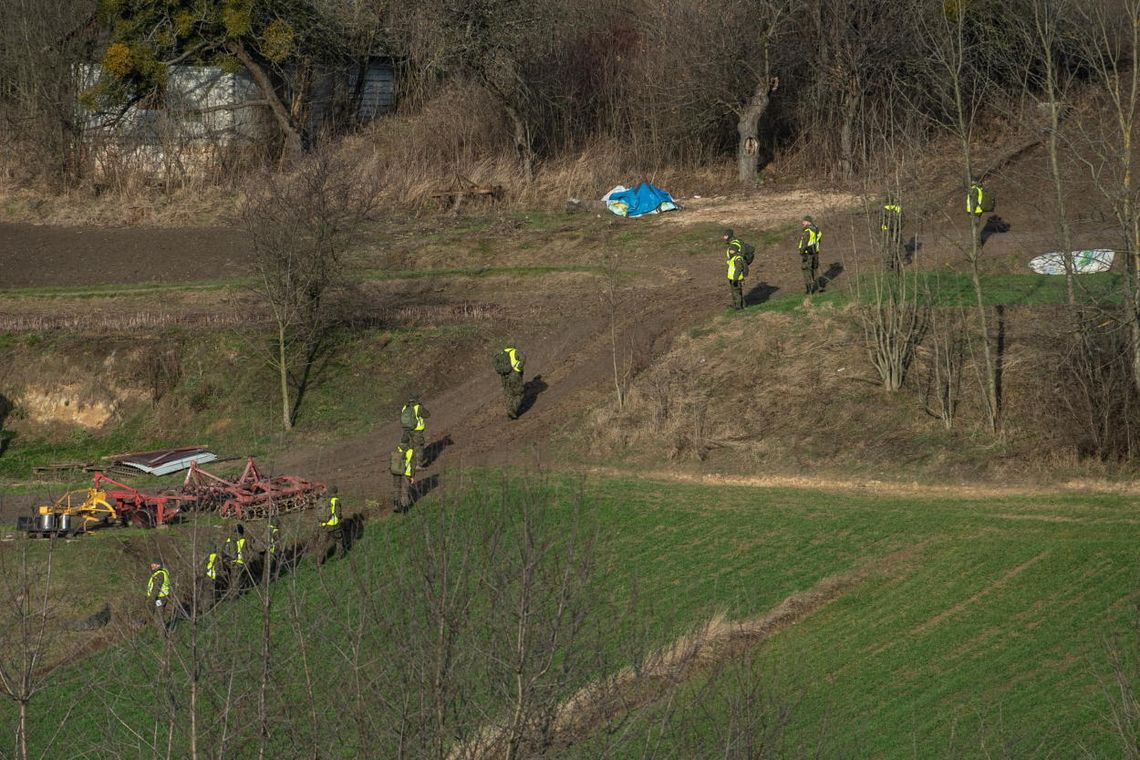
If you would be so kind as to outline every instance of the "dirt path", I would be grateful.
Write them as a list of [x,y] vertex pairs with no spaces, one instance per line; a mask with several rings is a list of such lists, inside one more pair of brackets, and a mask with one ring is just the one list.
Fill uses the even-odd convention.
[[[613,381],[609,309],[603,298],[583,299],[579,292],[560,297],[547,293],[543,299],[549,311],[566,315],[549,331],[521,331],[517,343],[527,353],[527,375],[532,403],[517,421],[506,419],[498,376],[492,371],[489,356],[463,357],[457,375],[466,379],[422,400],[432,414],[428,427],[428,443],[441,447],[439,457],[419,474],[432,485],[444,468],[519,463],[534,453],[542,454],[549,439]],[[708,276],[706,261],[692,261],[685,265],[669,267],[656,281],[645,280],[624,296],[617,328],[619,346],[635,341],[645,354],[640,360],[649,361],[667,351],[677,333],[725,309],[729,290]],[[314,476],[338,483],[352,495],[388,494],[387,457],[401,435],[395,419],[365,435],[345,440],[328,449],[296,449],[280,461],[281,468],[303,468]]]
[[[800,489],[819,491],[859,492],[897,496],[911,496],[974,499],[1009,497],[1040,496],[1070,492],[1128,495],[1140,495],[1140,484],[1093,480],[1076,480],[1040,486],[1024,486],[970,483],[948,484],[849,479],[833,477],[791,476],[777,475],[741,476],[712,473],[691,473],[663,470],[630,472],[619,468],[593,467],[587,471],[601,476],[634,477],[656,481],[676,482],[702,485]],[[1030,515],[996,514],[1003,519],[1031,519],[1067,521],[1072,518]]]
[[[486,299],[498,309],[486,322],[488,334],[505,332],[507,325],[523,325],[514,339],[526,351],[533,404],[518,421],[508,422],[503,414],[501,392],[487,356],[455,356],[445,372],[426,380],[424,402],[432,411],[428,441],[440,447],[440,457],[421,474],[428,480],[449,467],[526,461],[549,450],[547,442],[590,407],[603,402],[613,381],[609,316],[602,277],[571,283],[552,276],[503,287]],[[115,282],[185,282],[241,272],[243,243],[239,234],[228,230],[182,230],[49,228],[0,224],[2,287]],[[682,212],[641,220],[602,220],[576,229],[569,237],[633,225],[656,226],[656,236],[697,223],[721,223],[751,230],[787,229],[784,239],[758,257],[748,282],[752,302],[802,292],[799,262],[795,253],[796,219],[810,211],[828,231],[820,268],[838,277],[833,287],[842,289],[864,263],[853,252],[852,209],[860,200],[850,193],[796,190],[730,198],[710,198],[690,202]],[[677,335],[723,311],[729,301],[719,240],[712,231],[707,242],[661,250],[630,251],[622,257],[623,272],[634,276],[623,282],[616,337],[622,348],[636,344],[639,363],[648,363],[668,350]],[[367,433],[326,446],[299,445],[273,458],[274,468],[297,470],[346,486],[353,495],[387,501],[387,454],[399,438],[398,424],[393,420]],[[427,279],[383,286],[402,304],[418,307],[451,305],[471,296],[470,282]],[[736,479],[701,476],[699,482],[916,492],[921,487],[830,480],[807,482],[799,478]],[[189,316],[224,317],[211,293],[161,295],[162,319]],[[933,242],[922,250],[922,260],[931,266],[946,264],[954,254]],[[965,495],[965,488],[946,485],[925,492]],[[994,242],[994,248],[1010,247],[1016,242],[1012,234]],[[11,307],[12,319],[43,318]],[[574,250],[580,259],[594,255],[588,247]],[[83,318],[90,319],[95,305],[85,302]],[[697,477],[665,472],[670,479],[691,480]],[[121,304],[106,306],[121,320]],[[539,309],[543,319],[529,319]],[[530,263],[550,263],[539,257]]]

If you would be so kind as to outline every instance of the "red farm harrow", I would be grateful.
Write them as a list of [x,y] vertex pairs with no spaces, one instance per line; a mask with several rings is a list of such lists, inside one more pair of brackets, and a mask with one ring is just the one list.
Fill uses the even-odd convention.
[[242,474],[233,482],[207,472],[195,463],[191,463],[181,493],[193,502],[190,508],[200,511],[215,511],[223,516],[244,519],[256,518],[302,510],[316,504],[326,491],[326,485],[287,475],[269,478],[260,474],[251,456],[247,462]]
[[114,480],[101,473],[96,473],[93,479],[93,488],[104,493],[108,502],[112,504],[123,524],[130,524],[140,527],[152,527],[169,523],[177,516],[182,509],[190,507],[193,499],[183,494],[148,494]]

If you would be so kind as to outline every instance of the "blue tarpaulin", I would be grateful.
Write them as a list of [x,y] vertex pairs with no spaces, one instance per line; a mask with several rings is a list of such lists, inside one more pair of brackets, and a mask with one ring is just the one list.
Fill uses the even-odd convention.
[[636,217],[647,214],[673,210],[677,207],[669,193],[651,184],[643,182],[631,190],[621,186],[616,187],[604,196],[603,200],[611,212],[621,216]]

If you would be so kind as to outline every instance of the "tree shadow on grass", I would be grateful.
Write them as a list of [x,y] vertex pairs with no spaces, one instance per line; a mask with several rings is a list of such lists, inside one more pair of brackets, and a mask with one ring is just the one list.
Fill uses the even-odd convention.
[[307,348],[299,376],[294,379],[294,398],[290,414],[292,423],[296,424],[300,416],[300,412],[303,400],[310,389],[322,382],[334,364],[339,342],[334,335],[324,334],[315,338]]

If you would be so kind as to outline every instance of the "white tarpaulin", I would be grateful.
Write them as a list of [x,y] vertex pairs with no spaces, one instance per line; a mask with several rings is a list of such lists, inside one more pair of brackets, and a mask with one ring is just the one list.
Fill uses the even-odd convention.
[[[1089,274],[1105,272],[1111,268],[1114,258],[1114,251],[1107,249],[1087,249],[1070,252],[1073,271],[1078,274]],[[1064,257],[1061,252],[1049,252],[1033,258],[1029,263],[1029,267],[1038,274],[1053,275],[1064,275],[1066,271]]]

